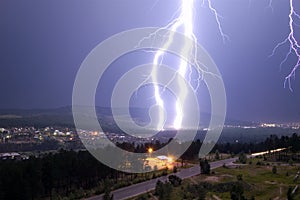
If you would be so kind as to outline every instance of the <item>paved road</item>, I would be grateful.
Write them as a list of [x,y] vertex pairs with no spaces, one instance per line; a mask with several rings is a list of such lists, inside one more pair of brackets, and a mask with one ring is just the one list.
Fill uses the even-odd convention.
[[[119,189],[116,190],[112,192],[114,199],[118,200],[127,199],[131,197],[138,196],[136,195],[142,194],[155,189],[155,185],[158,180],[165,181],[168,179],[168,176],[165,176],[143,182]],[[200,172],[200,168],[198,165],[187,169],[183,169],[176,173],[177,176],[183,179],[191,177],[199,174]],[[229,158],[231,159],[227,159],[213,162],[210,163],[211,167],[211,169],[214,169],[223,166],[223,164],[229,164],[238,159],[236,158]],[[103,195],[97,195],[99,196],[94,196],[87,199],[89,200],[99,200],[103,199]]]

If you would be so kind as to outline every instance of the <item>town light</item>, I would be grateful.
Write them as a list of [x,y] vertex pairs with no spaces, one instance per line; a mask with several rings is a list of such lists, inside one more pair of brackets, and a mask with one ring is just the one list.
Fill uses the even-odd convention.
[[148,150],[148,154],[149,152],[151,154],[153,151],[152,147],[151,149],[150,147]]

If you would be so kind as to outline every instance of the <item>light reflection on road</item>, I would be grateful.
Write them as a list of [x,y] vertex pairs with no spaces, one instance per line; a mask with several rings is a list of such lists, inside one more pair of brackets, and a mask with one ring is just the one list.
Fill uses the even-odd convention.
[[265,154],[278,152],[288,149],[286,148],[278,148],[280,149],[276,149],[268,151],[260,152],[251,154],[250,156],[252,157],[261,155],[265,155]]

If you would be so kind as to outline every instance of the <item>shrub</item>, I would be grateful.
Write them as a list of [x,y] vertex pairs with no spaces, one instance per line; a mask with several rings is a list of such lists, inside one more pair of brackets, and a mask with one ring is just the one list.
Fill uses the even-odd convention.
[[273,166],[272,171],[273,174],[277,174],[277,167],[275,166]]
[[170,175],[168,178],[169,182],[175,187],[179,186],[180,184],[181,186],[182,180],[182,179],[175,175]]
[[261,165],[263,164],[259,161],[257,161],[256,165],[260,166]]
[[230,192],[231,199],[234,200],[242,200],[246,198],[243,196],[244,190],[243,185],[239,183],[235,183],[237,184],[234,184]]
[[237,176],[237,180],[240,181],[244,180],[243,179],[243,175],[242,174],[238,174]]
[[168,182],[164,183],[159,180],[158,180],[156,184],[155,190],[155,194],[160,198],[158,199],[169,199],[170,197],[170,195],[173,189],[172,184]]
[[174,166],[173,169],[173,173],[177,173],[178,170],[176,166]]
[[218,160],[220,159],[220,154],[218,150],[216,150],[215,153],[215,159]]
[[206,159],[202,160],[204,159],[200,159],[200,166],[201,174],[209,174],[210,172],[210,165]]
[[242,151],[239,155],[239,158],[238,159],[240,163],[245,164],[246,164],[247,160],[247,157],[245,153],[243,152]]

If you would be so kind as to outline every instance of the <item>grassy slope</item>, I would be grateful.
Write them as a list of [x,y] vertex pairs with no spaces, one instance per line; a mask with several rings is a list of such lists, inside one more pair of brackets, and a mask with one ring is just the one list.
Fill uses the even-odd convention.
[[[300,184],[298,179],[298,183],[294,183],[293,179],[296,173],[300,170],[299,166],[290,166],[274,164],[277,168],[277,174],[273,174],[272,171],[273,163],[266,164],[262,166],[256,165],[257,161],[263,162],[261,160],[254,158],[251,165],[240,166],[232,168],[223,168],[223,167],[213,170],[215,174],[210,176],[200,175],[183,181],[182,186],[174,188],[170,198],[173,200],[178,200],[182,199],[183,194],[189,191],[185,191],[188,184],[196,184],[202,181],[209,181],[213,183],[231,182],[236,180],[237,175],[242,174],[243,176],[243,181],[252,186],[250,190],[245,190],[245,194],[246,198],[250,199],[250,197],[254,196],[256,200],[265,200],[278,198],[276,199],[278,200],[287,198],[287,191],[290,185],[294,188],[296,184]],[[221,200],[230,200],[230,192],[222,193],[209,192],[206,196],[206,199],[216,199],[212,197],[214,195],[218,196]],[[144,196],[147,199],[157,199],[150,195],[145,194],[138,197]],[[294,199],[300,199],[299,190]],[[131,199],[139,199],[137,197]]]

